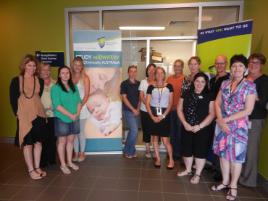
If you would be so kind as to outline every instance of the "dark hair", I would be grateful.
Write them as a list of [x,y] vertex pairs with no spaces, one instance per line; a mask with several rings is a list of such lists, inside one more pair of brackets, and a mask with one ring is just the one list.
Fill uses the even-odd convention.
[[128,67],[128,71],[129,73],[130,69],[135,68],[133,69],[137,69],[137,66],[135,65],[131,65]]
[[243,63],[246,69],[248,66],[248,59],[242,54],[238,54],[240,55],[235,55],[231,57],[230,62],[230,68],[234,63],[238,62]]
[[250,62],[250,60],[256,59],[260,61],[260,63],[264,65],[266,62],[266,57],[261,53],[254,53],[250,55],[248,59],[248,62]]
[[191,59],[188,60],[188,66],[192,60],[196,60],[196,61],[200,66],[201,62],[201,59],[197,56],[193,56],[189,58]]
[[149,69],[151,66],[155,68],[156,68],[156,65],[153,63],[151,63],[147,65],[146,70],[146,77],[150,76],[148,74]]
[[57,83],[61,88],[63,91],[68,92],[66,88],[62,82],[60,76],[59,76],[62,69],[68,69],[68,70],[70,74],[70,79],[68,81],[68,85],[74,93],[76,90],[73,82],[72,81],[72,77],[70,68],[67,66],[63,66],[58,69],[58,74]]
[[200,77],[203,77],[206,82],[206,84],[202,92],[200,93],[205,94],[209,93],[209,80],[208,76],[204,73],[202,72],[200,72],[195,75],[191,85],[191,89],[193,92],[195,88],[194,85],[195,80]]

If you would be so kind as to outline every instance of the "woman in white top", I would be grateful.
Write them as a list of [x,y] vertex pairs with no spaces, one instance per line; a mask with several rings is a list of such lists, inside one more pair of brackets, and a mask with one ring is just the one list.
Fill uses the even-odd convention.
[[162,141],[165,146],[168,153],[169,160],[167,164],[167,169],[174,169],[174,162],[172,152],[172,148],[169,140],[170,132],[170,111],[172,107],[173,97],[173,89],[172,85],[165,82],[166,72],[162,67],[157,67],[155,70],[155,83],[149,86],[147,90],[146,103],[146,108],[151,118],[149,125],[149,131],[152,136],[152,138],[155,154],[155,161],[154,165],[156,168],[160,168],[161,164],[158,141],[160,136]]
[[150,144],[151,140],[151,133],[149,133],[149,127],[148,122],[150,121],[150,117],[146,109],[146,97],[148,86],[154,84],[155,82],[155,68],[156,68],[155,64],[149,64],[146,69],[146,79],[142,80],[139,87],[141,104],[140,110],[141,118],[141,122],[143,133],[143,142],[145,143],[146,149],[145,157],[147,158],[151,158]]
[[82,107],[80,115],[80,134],[75,138],[74,145],[74,150],[75,154],[73,160],[74,161],[76,161],[81,162],[85,160],[85,154],[86,140],[84,132],[86,120],[89,115],[86,105],[85,105],[89,97],[90,89],[90,81],[88,77],[84,71],[84,65],[83,61],[81,57],[75,57],[72,62],[71,68],[72,76],[73,83],[77,85],[82,102]]

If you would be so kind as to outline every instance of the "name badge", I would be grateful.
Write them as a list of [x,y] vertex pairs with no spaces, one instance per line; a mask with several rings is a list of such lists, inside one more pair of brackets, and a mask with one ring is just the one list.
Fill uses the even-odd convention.
[[156,114],[157,116],[161,116],[162,114],[162,108],[161,107],[157,107],[156,110]]
[[248,123],[248,129],[251,129],[252,127],[252,122],[250,120]]

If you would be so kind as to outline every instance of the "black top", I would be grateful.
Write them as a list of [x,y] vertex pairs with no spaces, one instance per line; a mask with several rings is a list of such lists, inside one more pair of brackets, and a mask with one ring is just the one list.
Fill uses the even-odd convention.
[[[136,80],[133,84],[129,79],[127,79],[121,83],[120,89],[120,93],[121,95],[125,94],[128,100],[133,107],[136,108],[138,107],[139,99],[139,92],[138,87],[139,89],[140,82]],[[131,111],[130,110],[123,102],[123,110],[127,110]]]
[[201,94],[197,94],[191,90],[186,92],[182,94],[183,102],[183,111],[185,118],[186,122],[193,126],[199,124],[208,116],[209,112],[209,107],[210,101],[212,101],[211,95],[209,93]]
[[267,112],[266,107],[267,102],[268,104],[268,76],[266,75],[262,75],[253,82],[256,84],[257,95],[259,100],[256,101],[254,107],[253,111],[249,117],[251,119],[266,119]]
[[[20,94],[19,77],[17,76],[18,77],[14,77],[11,81],[9,91],[10,98],[10,102],[12,109],[13,112],[15,116],[17,115],[18,105],[18,99],[20,95]],[[44,86],[44,82],[43,80],[39,78],[40,89],[40,93],[39,94],[41,98],[43,92]]]
[[152,107],[156,107],[167,108],[169,104],[169,100],[170,94],[171,93],[173,92],[173,88],[171,84],[167,84],[165,87],[161,88],[159,88],[153,85],[150,85],[147,90],[147,94],[150,94],[151,96],[151,100],[150,104]]
[[210,89],[212,96],[213,100],[215,100],[220,89],[221,85],[224,80],[228,80],[230,76],[230,75],[228,72],[225,76],[219,77],[216,81],[216,76],[210,79]]

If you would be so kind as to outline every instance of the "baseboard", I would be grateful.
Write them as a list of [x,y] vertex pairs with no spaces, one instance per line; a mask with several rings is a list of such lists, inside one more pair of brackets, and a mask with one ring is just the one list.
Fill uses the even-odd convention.
[[0,143],[14,144],[14,142],[15,138],[13,137],[0,137]]
[[260,186],[268,192],[268,180],[265,178],[260,174],[258,174],[258,185]]

